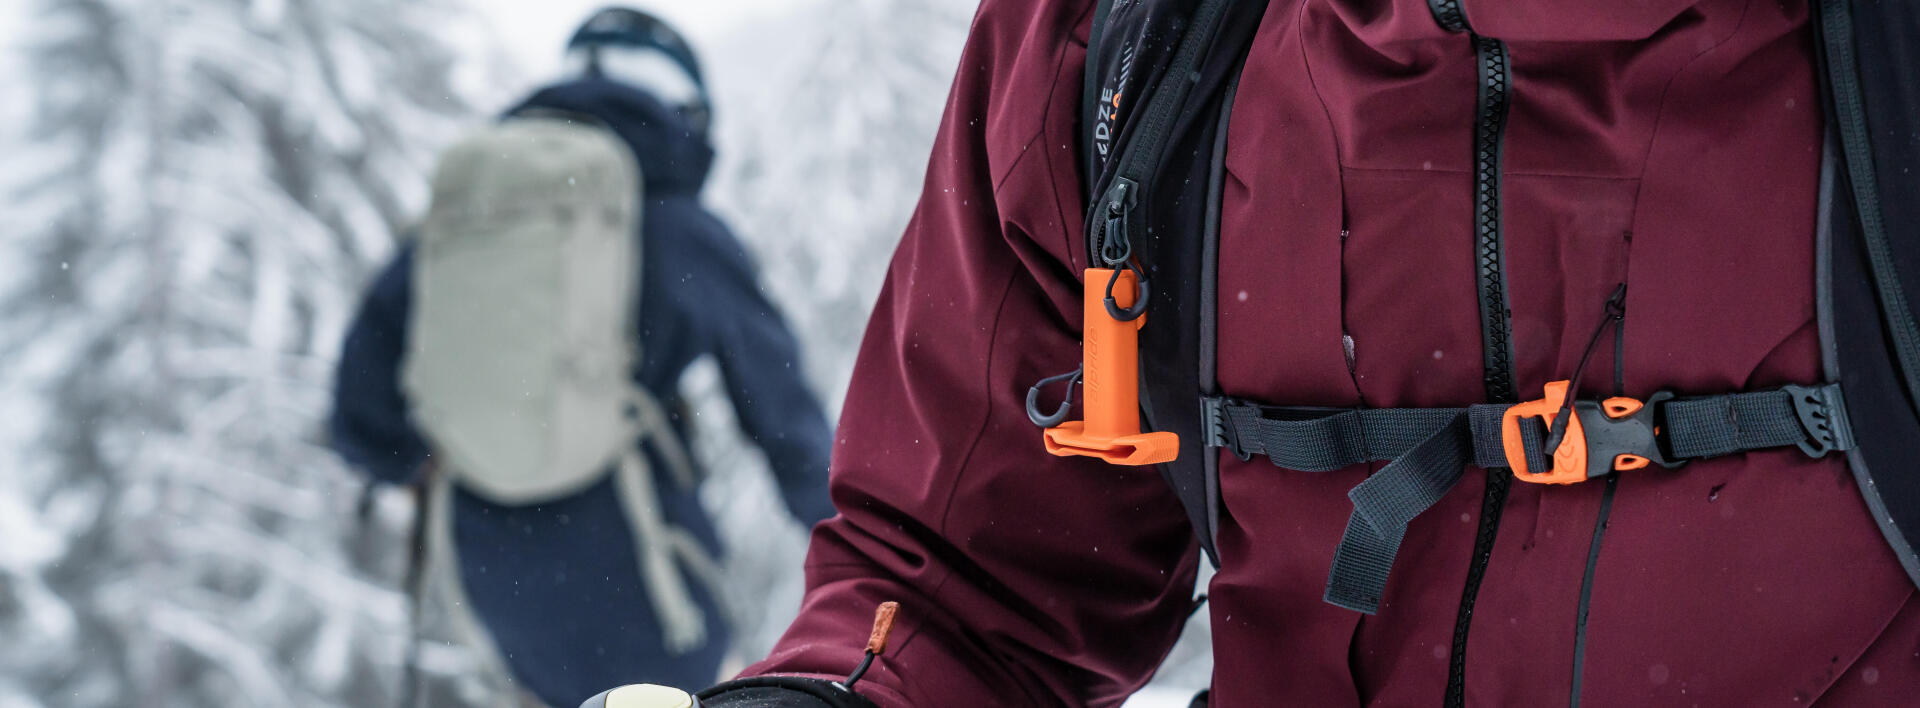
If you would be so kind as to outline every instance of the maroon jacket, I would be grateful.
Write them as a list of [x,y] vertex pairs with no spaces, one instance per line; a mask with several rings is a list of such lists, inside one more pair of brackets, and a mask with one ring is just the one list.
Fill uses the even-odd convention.
[[[1115,705],[1149,678],[1181,629],[1199,556],[1181,508],[1157,472],[1047,456],[1022,407],[1028,384],[1076,365],[1084,246],[1075,129],[1091,0],[986,0],[976,19],[932,159],[923,199],[899,249],[866,338],[835,451],[834,498],[841,515],[817,528],[807,564],[809,591],[799,618],[770,657],[747,672],[843,675],[856,664],[875,603],[900,600],[901,631],[860,690],[884,706]],[[1524,395],[1572,372],[1611,290],[1628,283],[1623,370],[1629,395],[1727,392],[1819,380],[1812,269],[1821,119],[1804,0],[1631,0],[1579,8],[1543,0],[1463,0],[1477,32],[1508,41],[1514,78],[1504,157],[1505,243],[1519,381]],[[1471,44],[1439,27],[1425,0],[1272,0],[1253,43],[1230,123],[1219,279],[1219,378],[1224,394],[1286,405],[1459,406],[1482,401],[1481,347],[1472,255],[1471,154],[1476,74]],[[1811,460],[1789,448],[1622,475],[1596,566],[1581,697],[1590,705],[1902,705],[1920,693],[1920,604],[1839,459]],[[1478,470],[1410,527],[1378,616],[1368,617],[1321,602],[1330,560],[1352,507],[1345,495],[1370,469],[1305,474],[1227,457],[1222,462],[1221,570],[1211,583],[1216,706],[1437,705],[1481,505]],[[1562,705],[1570,695],[1576,610],[1602,487],[1515,484],[1481,589],[1467,653],[1466,698],[1473,705]],[[1593,371],[1613,370],[1611,347],[1600,347]]]

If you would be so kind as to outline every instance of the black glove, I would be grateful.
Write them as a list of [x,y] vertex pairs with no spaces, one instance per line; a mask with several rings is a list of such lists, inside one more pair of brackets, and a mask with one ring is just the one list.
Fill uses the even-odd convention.
[[722,683],[699,693],[698,697],[703,708],[877,708],[871,701],[843,687],[838,683],[821,679],[785,676],[761,676],[738,679]]
[[699,693],[697,698],[677,689],[651,685],[634,685],[613,689],[590,698],[580,708],[877,708],[872,702],[835,682],[801,677],[763,676],[746,678],[722,683]]
[[721,683],[692,696],[680,690],[655,685],[639,684],[616,688],[588,699],[580,708],[878,708],[874,703],[850,690],[885,651],[899,604],[889,601],[876,608],[875,621],[866,645],[865,658],[843,683],[821,679],[790,676],[760,676],[743,678]]

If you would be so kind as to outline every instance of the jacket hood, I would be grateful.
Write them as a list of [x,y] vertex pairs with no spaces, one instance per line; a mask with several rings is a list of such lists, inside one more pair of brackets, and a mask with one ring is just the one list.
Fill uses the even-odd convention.
[[642,90],[602,78],[583,78],[545,87],[508,112],[509,116],[535,109],[546,109],[589,116],[608,126],[632,149],[643,173],[644,186],[649,195],[698,193],[711,170],[714,152],[709,142],[678,113]]

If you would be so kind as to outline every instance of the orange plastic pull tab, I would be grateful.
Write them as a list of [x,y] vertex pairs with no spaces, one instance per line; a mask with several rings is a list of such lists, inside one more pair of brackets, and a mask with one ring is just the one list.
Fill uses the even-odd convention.
[[875,617],[862,661],[846,679],[839,684],[841,688],[851,691],[853,687],[868,671],[873,665],[876,659],[885,652],[892,631],[899,606],[897,602],[887,601],[881,603],[876,609]]
[[1138,331],[1145,319],[1123,322],[1112,317],[1105,303],[1106,290],[1097,285],[1115,278],[1112,290],[1118,308],[1130,308],[1138,292],[1136,275],[1131,271],[1092,268],[1085,270],[1084,306],[1083,379],[1085,421],[1068,421],[1043,432],[1047,451],[1057,456],[1091,456],[1119,465],[1144,465],[1170,462],[1178,456],[1179,436],[1170,432],[1141,433],[1138,391]]
[[897,602],[888,601],[880,604],[877,608],[874,622],[866,648],[867,653],[878,655],[885,652],[899,606]]

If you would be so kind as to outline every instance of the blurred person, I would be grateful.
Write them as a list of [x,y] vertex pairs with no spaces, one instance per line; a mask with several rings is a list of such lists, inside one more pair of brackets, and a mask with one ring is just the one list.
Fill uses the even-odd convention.
[[[1197,563],[1210,560],[1214,687],[1195,706],[1912,705],[1920,690],[1920,557],[1920,328],[1911,312],[1920,255],[1920,63],[1920,5],[1906,2],[1687,0],[1581,4],[1540,0],[986,0],[974,20],[923,190],[866,336],[838,433],[833,493],[842,515],[814,529],[803,610],[766,660],[697,696],[707,708],[1117,706],[1150,679],[1193,610]],[[588,702],[606,708],[680,708],[692,698],[664,687],[621,687]]]
[[569,78],[539,90],[487,130],[445,153],[435,179],[432,208],[418,238],[409,239],[374,283],[343,344],[331,428],[333,444],[345,459],[381,482],[427,485],[426,560],[449,564],[453,605],[471,608],[471,625],[528,694],[549,705],[570,706],[608,685],[636,681],[699,684],[715,680],[730,639],[716,587],[718,539],[699,499],[678,379],[698,357],[716,358],[742,428],[763,450],[793,517],[810,526],[833,514],[824,489],[831,433],[820,404],[804,384],[798,344],[777,309],[761,292],[747,250],[699,200],[712,160],[708,98],[692,48],[666,23],[641,11],[610,7],[587,19],[567,45]]

